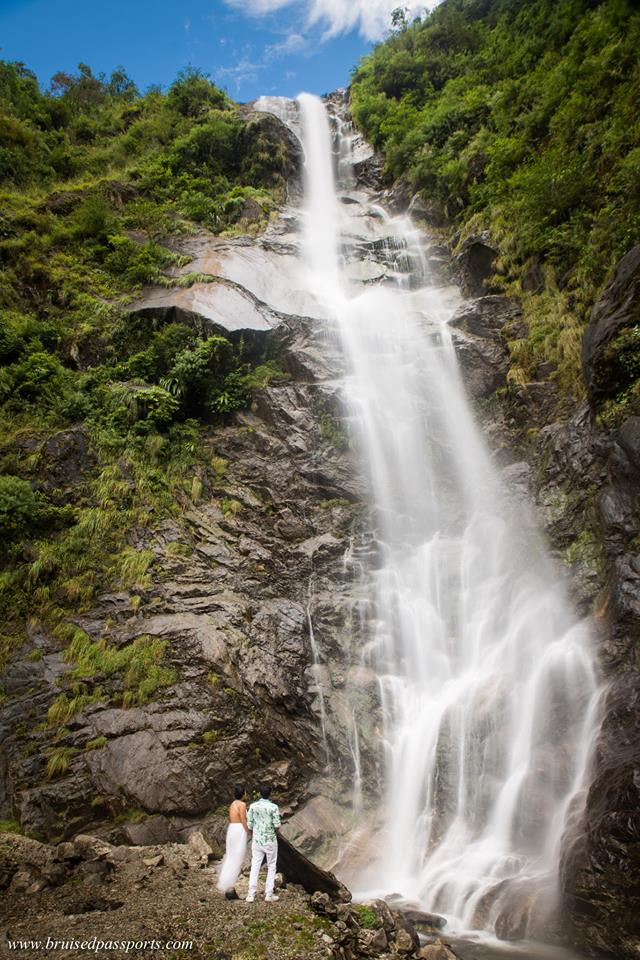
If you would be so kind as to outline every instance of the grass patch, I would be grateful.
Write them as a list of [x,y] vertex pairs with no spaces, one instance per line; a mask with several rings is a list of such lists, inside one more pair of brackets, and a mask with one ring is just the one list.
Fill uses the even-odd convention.
[[377,929],[380,925],[380,919],[374,910],[370,907],[364,904],[356,904],[351,907],[358,918],[359,925],[367,929]]
[[105,735],[101,735],[87,742],[84,748],[86,751],[90,751],[104,747],[107,743],[107,739]]
[[11,818],[12,819],[0,819],[0,833],[8,833],[23,834],[22,828],[19,822],[15,819]]
[[78,749],[74,747],[60,747],[50,751],[46,767],[47,775],[49,779],[63,775],[67,772],[71,759],[79,753]]

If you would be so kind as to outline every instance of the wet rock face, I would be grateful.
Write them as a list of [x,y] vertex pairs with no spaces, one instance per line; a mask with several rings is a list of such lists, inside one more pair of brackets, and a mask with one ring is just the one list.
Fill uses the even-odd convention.
[[514,325],[522,325],[520,308],[512,298],[493,295],[464,302],[451,319],[450,324],[454,331],[454,340],[467,390],[474,398],[485,399],[491,396],[496,390],[505,385],[509,363],[505,332],[510,331],[512,337]]
[[619,263],[613,276],[604,289],[593,309],[589,324],[584,336],[582,356],[585,378],[591,402],[597,406],[601,401],[615,397],[626,389],[640,374],[638,325],[640,321],[640,244],[629,251]]
[[636,957],[640,935],[640,915],[637,908],[640,896],[640,882],[637,864],[640,856],[640,784],[638,757],[640,738],[640,674],[632,669],[613,685],[604,705],[605,717],[595,757],[593,779],[587,796],[587,811],[582,834],[566,847],[562,865],[562,880],[570,896],[572,924],[576,938],[597,950],[612,952],[621,957]]

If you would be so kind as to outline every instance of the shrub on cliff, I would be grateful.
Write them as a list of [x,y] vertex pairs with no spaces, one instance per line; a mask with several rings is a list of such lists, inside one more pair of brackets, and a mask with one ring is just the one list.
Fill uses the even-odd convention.
[[37,526],[46,512],[46,503],[41,495],[34,491],[30,483],[16,476],[0,475],[0,537],[5,543],[9,543],[20,540],[29,530]]

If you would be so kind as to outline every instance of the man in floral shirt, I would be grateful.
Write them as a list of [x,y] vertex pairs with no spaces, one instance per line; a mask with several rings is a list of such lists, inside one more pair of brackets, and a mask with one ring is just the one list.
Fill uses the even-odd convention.
[[265,901],[276,901],[280,898],[274,894],[274,888],[277,860],[278,845],[276,832],[281,822],[279,809],[277,805],[269,800],[271,792],[271,786],[263,785],[260,789],[261,798],[249,806],[247,817],[247,823],[252,832],[252,858],[248,894],[246,898],[246,902],[254,902],[257,890],[259,873],[264,857],[267,862],[267,876],[265,888]]

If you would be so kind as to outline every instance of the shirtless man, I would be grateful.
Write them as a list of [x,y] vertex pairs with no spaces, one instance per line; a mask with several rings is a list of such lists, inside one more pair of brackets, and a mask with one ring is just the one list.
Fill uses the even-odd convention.
[[245,791],[244,787],[239,786],[234,789],[234,799],[229,808],[229,822],[226,838],[226,852],[221,868],[217,884],[218,889],[224,891],[226,898],[230,900],[239,899],[235,889],[235,884],[240,873],[245,858],[249,828],[247,822],[247,807],[244,801]]

